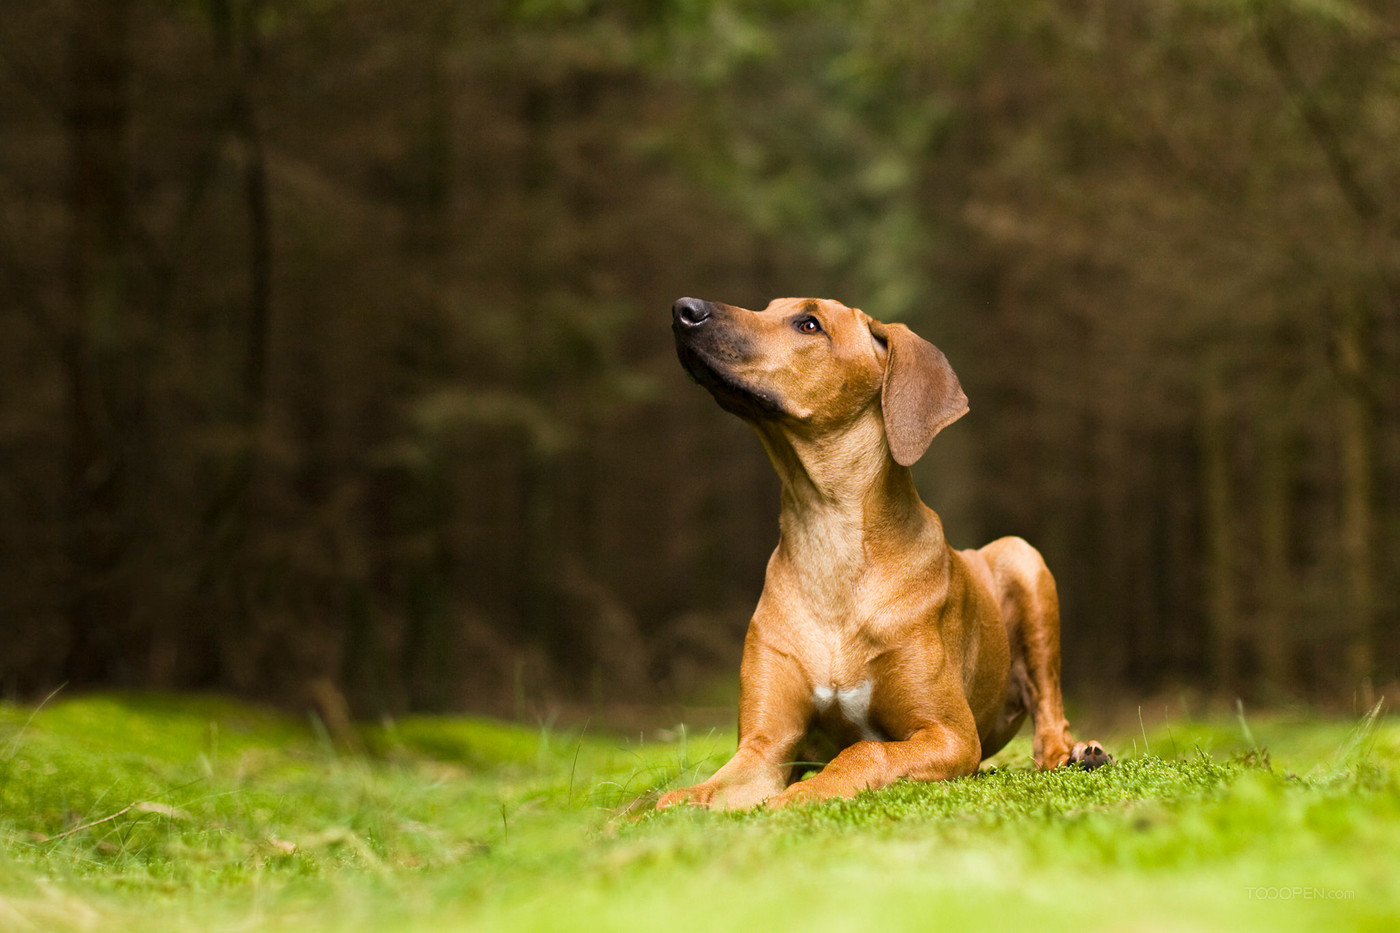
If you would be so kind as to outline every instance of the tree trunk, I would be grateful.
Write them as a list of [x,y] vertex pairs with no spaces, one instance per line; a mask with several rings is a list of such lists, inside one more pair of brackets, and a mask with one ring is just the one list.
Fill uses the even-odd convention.
[[1216,359],[1206,362],[1202,385],[1200,436],[1204,501],[1202,507],[1205,559],[1204,577],[1208,625],[1208,658],[1211,680],[1220,691],[1229,692],[1235,690],[1237,677],[1238,599],[1235,576],[1234,495],[1231,471],[1229,411],[1225,393],[1223,366]]
[[130,40],[131,0],[89,0],[73,7],[69,53],[70,104],[67,115],[70,165],[68,271],[71,315],[62,340],[68,435],[66,478],[68,505],[66,544],[71,577],[67,610],[70,641],[64,663],[65,677],[73,684],[93,683],[113,677],[132,607],[125,574],[126,532],[122,515],[127,465],[121,445],[121,393],[129,391],[120,368],[129,306],[129,259],[126,246],[130,231],[127,140],[129,88],[132,68]]
[[1260,661],[1258,687],[1261,695],[1267,698],[1284,697],[1292,687],[1292,661],[1295,620],[1292,613],[1295,602],[1289,557],[1291,529],[1291,472],[1290,453],[1291,425],[1286,416],[1287,405],[1270,405],[1272,412],[1263,416],[1259,478],[1259,509],[1261,613],[1255,633]]
[[1335,361],[1342,387],[1339,397],[1339,429],[1341,541],[1345,565],[1346,604],[1349,616],[1343,632],[1347,645],[1344,689],[1360,690],[1363,702],[1368,705],[1374,668],[1373,593],[1373,499],[1372,410],[1369,396],[1370,374],[1367,350],[1367,321],[1364,309],[1357,304],[1340,309],[1336,327]]
[[247,557],[247,543],[257,532],[249,525],[256,513],[252,500],[268,400],[268,361],[273,297],[271,215],[265,156],[251,98],[249,71],[257,53],[256,32],[258,2],[236,5],[227,0],[209,0],[208,8],[213,42],[222,70],[225,131],[234,140],[242,168],[243,200],[247,215],[247,300],[237,417],[244,444],[205,513],[205,535],[214,542],[201,575],[207,587],[224,590],[225,611],[220,613],[221,629],[214,640],[212,662],[222,681],[246,688],[257,686],[247,681],[257,662],[234,665],[229,661],[231,645],[246,647],[252,627],[252,581],[248,578],[257,572]]

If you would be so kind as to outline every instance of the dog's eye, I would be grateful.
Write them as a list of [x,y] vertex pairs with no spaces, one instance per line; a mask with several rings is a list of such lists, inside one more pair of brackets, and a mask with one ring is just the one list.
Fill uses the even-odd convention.
[[803,334],[817,334],[822,332],[822,328],[820,323],[816,318],[808,316],[800,319],[795,324],[796,328]]

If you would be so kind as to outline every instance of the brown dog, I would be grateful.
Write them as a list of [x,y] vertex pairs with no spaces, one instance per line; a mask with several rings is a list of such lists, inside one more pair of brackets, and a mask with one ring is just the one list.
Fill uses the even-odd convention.
[[[723,808],[773,807],[854,794],[905,778],[929,781],[970,774],[1014,736],[1028,713],[1034,718],[1034,761],[1042,770],[1073,762],[1092,768],[1111,760],[1098,743],[1074,743],[1064,714],[1060,686],[1059,619],[1055,584],[1039,553],[1020,538],[1003,538],[975,551],[948,548],[939,517],[919,499],[909,470],[937,433],[967,412],[967,400],[944,354],[902,325],[882,323],[830,299],[781,299],[760,312],[684,297],[673,306],[673,328],[681,364],[726,409],[754,425],[782,482],[779,541],[747,634],[742,661],[738,748],[735,756],[706,782],[665,794],[658,807],[686,803]],[[823,733],[841,750],[816,776],[793,783],[801,768],[793,759],[804,739]]]

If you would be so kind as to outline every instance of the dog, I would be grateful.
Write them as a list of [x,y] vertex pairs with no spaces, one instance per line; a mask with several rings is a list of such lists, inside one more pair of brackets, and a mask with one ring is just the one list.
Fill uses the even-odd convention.
[[[722,406],[754,427],[781,481],[780,536],[746,635],[741,663],[738,749],[708,781],[662,795],[657,808],[686,804],[722,809],[775,808],[853,795],[901,780],[934,781],[968,775],[1015,736],[1028,714],[1034,723],[1034,764],[1043,770],[1071,763],[1093,769],[1112,760],[1098,742],[1074,742],[1064,713],[1060,681],[1059,612],[1055,582],[1038,551],[1019,537],[1002,538],[974,551],[949,548],[938,515],[920,500],[910,470],[939,432],[968,412],[967,399],[945,354],[901,324],[885,324],[831,299],[779,299],[760,312],[690,297],[673,304],[673,332],[681,364]],[[821,770],[803,781],[806,739],[825,736],[837,752]]]

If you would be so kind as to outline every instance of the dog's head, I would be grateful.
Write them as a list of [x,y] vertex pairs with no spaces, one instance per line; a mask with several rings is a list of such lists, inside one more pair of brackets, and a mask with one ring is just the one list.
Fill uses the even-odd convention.
[[944,354],[901,324],[884,324],[857,310],[827,299],[778,299],[759,312],[693,298],[682,298],[673,305],[673,330],[682,366],[727,410],[753,422],[776,422],[815,436],[849,425],[878,404],[891,453],[905,467],[919,459],[938,432],[967,412],[967,400]]

